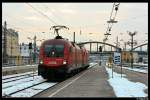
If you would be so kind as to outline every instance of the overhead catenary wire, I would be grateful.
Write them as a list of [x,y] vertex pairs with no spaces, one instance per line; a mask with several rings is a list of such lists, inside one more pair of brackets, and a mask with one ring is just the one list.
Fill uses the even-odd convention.
[[[51,11],[51,13],[55,18],[59,19],[59,21],[61,21],[62,22],[62,17],[60,17],[58,13],[55,13],[52,11],[52,9],[49,9],[49,7],[47,5],[43,5],[43,7],[44,7],[50,11]],[[91,27],[91,26],[94,27],[94,26],[98,26],[99,24],[94,24],[94,25],[86,25],[82,27],[83,28]],[[78,28],[78,27],[75,27],[70,25],[66,25],[72,27],[72,28]],[[58,10],[57,9],[54,9],[55,11],[58,12]],[[65,24],[66,24],[66,23]],[[81,27],[80,27],[81,28]],[[81,30],[81,29],[80,30]]]
[[42,12],[37,9],[30,4],[29,3],[25,3],[32,8],[39,13],[46,18],[51,22],[56,25],[58,25],[55,21],[51,19],[46,15]]
[[[62,17],[60,17],[60,14],[59,16],[57,12],[57,14],[52,11],[52,9],[48,9],[50,8],[46,5],[42,5],[45,7],[47,8],[45,9],[47,9],[52,12],[50,13],[56,18],[63,23],[64,23],[62,19]],[[53,8],[54,10],[58,12],[56,9]]]
[[[35,10],[46,18],[54,24],[54,26],[59,26],[59,24],[58,24],[53,20],[50,18],[48,17],[50,16],[48,16],[34,7],[30,4],[29,3],[25,3],[34,9]],[[55,14],[53,13],[52,13],[53,15]]]

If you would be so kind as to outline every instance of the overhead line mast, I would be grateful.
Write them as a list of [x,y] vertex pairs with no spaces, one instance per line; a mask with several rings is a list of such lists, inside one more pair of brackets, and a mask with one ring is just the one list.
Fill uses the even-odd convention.
[[[121,3],[114,3],[112,9],[110,16],[110,18],[108,22],[107,20],[108,26],[106,32],[104,35],[105,35],[105,39],[104,37],[103,42],[106,42],[108,39],[108,35],[112,35],[110,33],[112,29],[113,23],[117,23],[117,21],[115,21],[116,16],[118,9],[118,8],[120,4]],[[113,15],[114,9],[115,11],[114,17]],[[105,45],[104,43],[103,48]]]

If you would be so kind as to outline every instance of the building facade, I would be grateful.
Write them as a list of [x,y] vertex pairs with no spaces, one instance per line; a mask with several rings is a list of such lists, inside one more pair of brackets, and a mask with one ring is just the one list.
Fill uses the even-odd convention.
[[[131,54],[131,52],[129,51],[124,51],[121,53],[122,59],[122,61],[125,62],[130,63],[131,61],[131,57],[132,59]],[[136,62],[134,63],[138,62],[139,56],[137,52],[133,52],[133,62]]]
[[[27,44],[23,43],[19,45],[20,50],[20,54],[19,61],[21,64],[32,64],[30,63],[34,64],[32,63],[38,63],[39,57],[38,59],[39,55],[39,47],[36,47],[35,52],[34,49],[34,44],[32,44],[32,48],[30,51],[29,46],[29,44]],[[35,62],[33,62],[33,59],[35,59]]]
[[3,58],[3,62],[5,59],[5,63],[8,64],[16,65],[16,60],[18,55],[19,56],[20,55],[19,50],[19,43],[18,32],[13,29],[7,29],[6,25],[6,21],[4,26],[2,26],[2,55],[4,55]]
[[7,34],[7,52],[8,56],[13,57],[19,56],[19,43],[18,36],[18,32],[16,32],[16,31],[12,29],[8,29]]
[[30,62],[30,53],[29,46],[30,45],[26,44],[23,43],[19,45],[20,51],[20,55],[19,59],[21,64],[29,64]]
[[4,27],[2,25],[2,54],[4,54]]

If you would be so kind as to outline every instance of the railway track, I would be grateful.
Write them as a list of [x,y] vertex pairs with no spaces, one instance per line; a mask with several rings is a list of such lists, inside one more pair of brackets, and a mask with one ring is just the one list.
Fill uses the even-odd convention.
[[40,82],[31,86],[25,87],[27,88],[20,89],[16,91],[14,91],[8,94],[4,94],[3,97],[31,97],[36,94],[46,89],[55,85],[56,84],[58,83],[48,83],[48,81],[42,81],[44,82]]
[[37,73],[37,71],[33,72],[32,70],[32,72],[28,72],[26,73],[13,75],[4,76],[3,75],[2,80],[5,80],[15,78],[23,76],[28,76],[34,73]]
[[44,91],[45,89],[50,88],[58,84],[56,83],[50,83],[46,81],[44,82],[43,82],[39,84],[32,86],[29,88],[22,90],[19,92],[18,92],[11,94],[11,97],[32,97],[40,92]]
[[20,80],[31,77],[33,77],[37,76],[37,73],[39,72],[35,71],[36,72],[31,71],[33,72],[28,72],[20,74],[11,75],[5,76],[2,77],[2,84],[15,81]]
[[34,75],[31,74],[29,75],[27,75],[23,77],[15,77],[11,79],[3,80],[2,79],[2,83],[6,83],[15,81],[27,78],[32,77],[39,76],[36,74],[32,74]]
[[123,65],[125,64],[121,65],[124,66],[122,68],[133,71],[140,73],[147,74],[148,72],[148,67],[138,65],[134,66],[132,67],[134,68],[128,67],[131,65]]
[[[37,90],[39,89],[40,91],[44,89],[48,88],[48,87],[53,85],[57,83],[55,83],[49,82],[41,77],[39,76],[35,76],[33,80],[33,76],[30,76],[30,77],[17,80],[17,79],[14,81],[9,82],[5,83],[2,83],[2,97],[18,97],[16,96],[21,97],[24,95],[18,95],[22,93],[27,94],[29,94],[29,92],[24,93],[25,91],[32,90]],[[43,84],[48,84],[46,85],[48,86],[44,85],[44,87]],[[39,87],[42,87],[40,90]],[[26,95],[25,95],[25,96],[29,97]],[[39,85],[43,85],[41,86]]]
[[[47,93],[49,90],[53,89],[62,85],[63,84],[68,84],[68,80],[69,81],[73,80],[75,78],[79,75],[83,73],[88,70],[97,65],[97,63],[93,64],[91,64],[87,69],[83,70],[78,73],[79,72],[76,73],[72,76],[61,82],[57,83],[57,84],[42,91],[32,96],[33,98],[36,97],[40,97],[43,93]],[[72,82],[69,83],[70,84]],[[56,86],[57,87],[55,87],[55,86]]]
[[[25,77],[21,79],[21,78],[17,80],[16,78],[16,80],[8,81],[7,80],[10,80],[10,78],[8,78],[6,79],[6,78],[2,81],[6,80],[5,81],[7,81],[8,82],[3,82],[2,85],[2,97],[6,98],[9,97],[33,97],[38,94],[48,89],[49,89],[58,84],[62,82],[50,82],[48,80],[44,79],[40,76],[35,75],[33,79],[33,76],[28,75],[27,74],[28,78],[25,78]],[[63,82],[67,80],[68,78],[62,81]],[[21,77],[22,77],[27,75],[21,75],[23,76],[19,76]],[[18,79],[20,77],[18,76],[17,76]],[[15,79],[14,75],[13,78],[14,79]],[[92,66],[94,66],[93,64]],[[77,72],[76,74],[78,74]]]
[[[2,97],[6,98],[9,97],[31,97],[37,94],[38,93],[43,91],[48,88],[52,87],[58,83],[56,82],[49,82],[48,80],[44,79],[40,76],[36,75],[34,76],[34,80],[32,75],[25,74],[27,75],[21,75],[20,78],[17,74],[17,77],[14,77],[14,76],[10,78],[10,77],[6,79],[6,78],[2,81],[6,81],[2,83]],[[14,79],[11,79],[12,78]]]

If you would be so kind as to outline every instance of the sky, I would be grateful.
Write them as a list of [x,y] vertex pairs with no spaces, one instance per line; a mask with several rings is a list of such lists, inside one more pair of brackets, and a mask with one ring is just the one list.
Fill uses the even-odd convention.
[[[113,3],[2,3],[2,26],[5,20],[6,22],[7,20],[7,28],[12,28],[19,32],[19,43],[23,43],[21,42],[28,43],[32,41],[28,39],[28,37],[32,38],[36,35],[37,36],[37,40],[47,39],[51,39],[55,37],[57,35],[53,33],[53,30],[50,30],[50,27],[57,24],[58,25],[64,25],[70,28],[67,30],[65,29],[60,31],[60,36],[61,34],[64,38],[68,38],[71,41],[73,41],[73,32],[77,33],[76,34],[76,41],[78,42],[89,41],[101,41],[105,38],[104,34],[106,33],[107,25],[107,21],[109,20],[111,12],[113,5]],[[112,30],[107,42],[115,45],[117,35],[119,40],[121,42],[121,46],[123,46],[123,42],[125,42],[130,41],[131,37],[129,36],[128,32],[132,32],[137,31],[137,35],[133,37],[135,38],[134,39],[138,41],[138,44],[142,44],[146,40],[148,40],[148,27],[148,3],[120,3],[118,13],[117,11],[116,19],[118,22],[113,25]],[[37,41],[37,45],[40,45],[41,41]],[[41,11],[46,17],[40,14]],[[128,45],[127,48],[131,48]],[[81,29],[81,33],[80,35],[80,31]],[[34,7],[35,9],[31,8]]]

